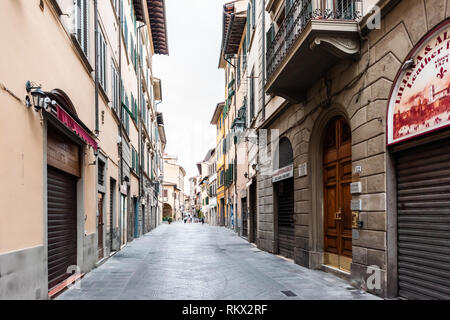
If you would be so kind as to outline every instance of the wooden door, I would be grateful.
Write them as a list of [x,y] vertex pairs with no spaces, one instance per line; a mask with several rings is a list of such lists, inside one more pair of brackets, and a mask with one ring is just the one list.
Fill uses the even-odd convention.
[[104,256],[103,235],[104,222],[103,221],[103,198],[104,198],[102,193],[98,193],[98,232],[98,258],[99,260],[103,258]]
[[343,256],[352,257],[352,219],[350,203],[351,199],[350,185],[352,181],[351,129],[343,117],[339,117],[332,121],[327,130],[324,145],[323,163],[324,181],[324,245],[325,251]]

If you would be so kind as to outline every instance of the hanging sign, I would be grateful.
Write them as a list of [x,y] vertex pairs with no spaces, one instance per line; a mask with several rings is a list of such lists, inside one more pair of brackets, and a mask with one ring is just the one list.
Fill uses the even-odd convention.
[[387,127],[388,134],[387,143],[391,145],[450,125],[450,20],[437,28],[415,48],[407,60],[414,61],[409,69],[407,64],[397,78],[396,83],[391,93],[388,112]]
[[293,177],[294,176],[293,171],[294,173],[294,167],[292,163],[291,165],[287,166],[276,171],[272,176],[272,182],[274,183],[288,179]]

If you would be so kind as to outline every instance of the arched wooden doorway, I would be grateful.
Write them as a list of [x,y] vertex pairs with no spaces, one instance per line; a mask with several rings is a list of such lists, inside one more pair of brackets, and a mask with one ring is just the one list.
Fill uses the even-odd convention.
[[346,120],[342,117],[335,117],[329,124],[326,130],[323,148],[324,214],[324,263],[349,272],[352,255],[352,221],[350,185],[352,181],[352,155],[351,130]]
[[[281,255],[293,259],[294,257],[295,234],[294,211],[294,189],[293,166],[293,150],[290,142],[288,138],[284,137],[279,142],[278,162],[279,171],[274,177],[274,188],[276,211],[276,216],[278,252]],[[275,165],[278,163],[275,160]]]

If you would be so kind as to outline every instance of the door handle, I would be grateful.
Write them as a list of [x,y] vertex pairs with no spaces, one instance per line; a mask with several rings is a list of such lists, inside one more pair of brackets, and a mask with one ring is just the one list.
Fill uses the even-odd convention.
[[343,209],[339,208],[339,211],[335,213],[335,220],[342,220],[342,210]]

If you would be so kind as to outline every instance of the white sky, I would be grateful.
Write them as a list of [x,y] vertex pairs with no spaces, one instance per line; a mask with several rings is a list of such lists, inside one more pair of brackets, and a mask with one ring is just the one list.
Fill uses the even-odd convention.
[[[163,112],[167,140],[166,153],[178,156],[178,163],[184,167],[186,171],[185,186],[188,188],[188,178],[198,174],[196,163],[202,161],[208,150],[215,147],[216,137],[215,127],[210,123],[216,104],[224,99],[224,77],[223,70],[218,69],[221,41],[223,0],[166,0],[167,21],[169,50],[169,56],[155,56],[153,62],[154,75],[162,80],[163,102],[158,105],[158,111]],[[189,194],[189,189],[184,190]]]

